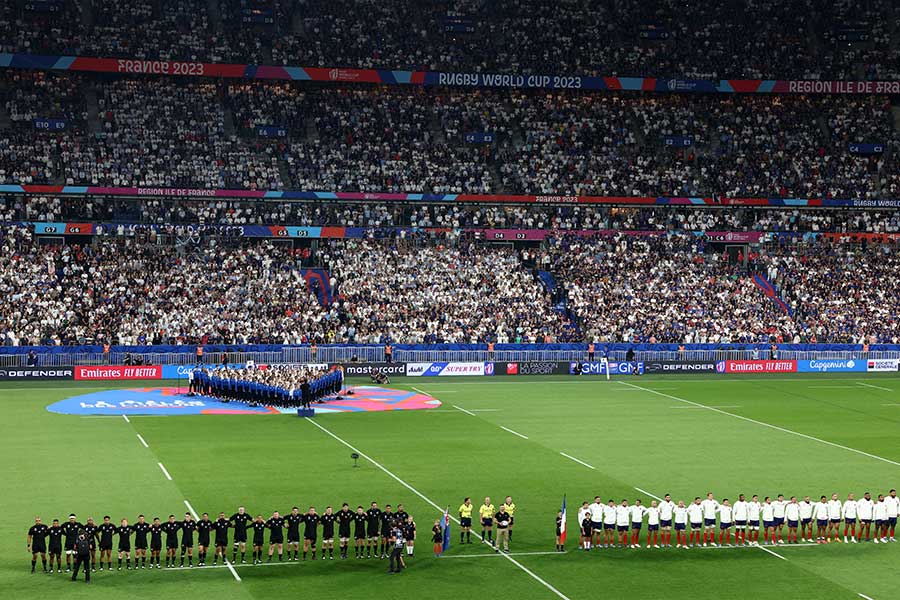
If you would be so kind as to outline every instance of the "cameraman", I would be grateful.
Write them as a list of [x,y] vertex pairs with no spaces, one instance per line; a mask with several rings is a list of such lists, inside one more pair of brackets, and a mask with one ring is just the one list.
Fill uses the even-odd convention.
[[81,528],[75,541],[75,563],[72,577],[72,581],[76,581],[80,566],[84,568],[85,582],[90,584],[91,564],[91,558],[90,554],[91,548],[91,540],[86,531]]

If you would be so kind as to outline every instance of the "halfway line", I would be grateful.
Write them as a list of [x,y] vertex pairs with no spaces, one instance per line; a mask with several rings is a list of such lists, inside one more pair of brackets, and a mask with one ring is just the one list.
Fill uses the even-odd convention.
[[161,462],[158,462],[158,465],[168,480],[172,481],[172,477]]
[[145,448],[149,448],[149,446],[143,437],[139,434],[137,434],[137,437],[141,443]]
[[705,405],[651,389],[624,382],[619,382],[625,385],[629,386],[691,405],[704,408],[718,413],[736,418],[752,423],[821,443],[869,457],[878,460],[900,467],[900,462],[895,461],[859,450],[795,431],[725,411],[717,408]]
[[[430,499],[393,473],[385,467],[326,428],[309,418],[304,418],[310,423],[364,458],[407,489],[441,513],[445,510]],[[516,560],[507,554],[500,554],[505,558],[563,600],[571,600],[553,586]],[[450,516],[451,519],[458,524],[459,520],[456,517]],[[475,532],[475,536],[484,542],[483,538]]]
[[123,414],[122,417],[126,422],[130,423],[130,421],[127,415],[125,414]]
[[574,457],[563,452],[560,452],[560,454],[576,462],[593,470],[595,470],[595,467]]
[[186,500],[185,498],[184,503],[194,518],[195,519],[199,519],[198,515],[192,506],[187,499]]
[[755,546],[762,550],[772,555],[786,561],[789,560],[779,554],[769,549],[764,546],[760,545],[761,546]]
[[500,425],[499,426],[500,428],[512,434],[524,439],[529,439],[528,437],[524,435],[510,429],[504,426]]
[[663,501],[661,500],[663,499],[647,491],[637,487],[634,487],[634,489],[655,499],[659,501]]

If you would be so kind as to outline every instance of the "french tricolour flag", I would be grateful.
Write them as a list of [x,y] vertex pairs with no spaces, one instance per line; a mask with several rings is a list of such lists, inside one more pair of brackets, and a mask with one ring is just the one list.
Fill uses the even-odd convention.
[[562,515],[561,519],[560,530],[560,544],[565,544],[566,538],[566,497],[564,494],[561,510]]

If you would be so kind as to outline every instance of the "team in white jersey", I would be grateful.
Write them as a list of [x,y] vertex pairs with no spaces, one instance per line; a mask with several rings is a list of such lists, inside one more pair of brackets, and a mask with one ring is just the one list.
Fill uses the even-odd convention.
[[[900,510],[900,500],[895,489],[891,489],[889,495],[879,495],[875,502],[868,491],[858,501],[851,492],[842,503],[834,493],[830,500],[824,495],[814,504],[807,495],[800,502],[795,495],[786,500],[780,494],[774,502],[768,495],[761,504],[755,494],[749,502],[742,493],[733,506],[726,497],[720,504],[711,491],[703,501],[699,496],[686,506],[684,501],[673,502],[669,493],[660,501],[653,500],[648,507],[638,498],[631,504],[624,498],[618,506],[612,499],[603,505],[598,495],[590,505],[585,500],[578,512],[581,534],[580,546],[584,549],[618,547],[640,548],[641,532],[645,517],[647,523],[646,548],[672,547],[672,529],[676,533],[675,548],[724,545],[737,546],[759,545],[760,520],[763,525],[764,543],[775,544],[813,542],[813,526],[817,527],[815,543],[840,542],[840,524],[844,523],[843,542],[850,543],[872,540],[876,543],[895,542],[895,530]],[[786,523],[787,538],[781,536]],[[734,544],[730,539],[733,528],[735,533]],[[717,525],[719,530],[718,542],[715,533]]]

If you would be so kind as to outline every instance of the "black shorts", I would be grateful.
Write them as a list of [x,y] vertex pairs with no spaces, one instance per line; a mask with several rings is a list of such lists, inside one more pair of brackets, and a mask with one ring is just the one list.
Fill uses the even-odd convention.
[[463,527],[471,527],[472,521],[471,517],[461,517],[460,520],[460,526]]
[[338,537],[344,539],[350,538],[351,534],[349,529],[343,530],[345,529],[341,529],[338,533]]
[[182,542],[181,547],[181,549],[193,548],[194,545],[192,540],[187,542]]
[[269,542],[271,544],[283,544],[284,540],[283,536],[271,536]]
[[50,546],[49,551],[50,554],[54,555],[58,555],[62,554],[62,546]]
[[129,544],[124,544],[120,543],[119,545],[118,543],[118,551],[121,552],[130,552],[131,550],[131,545]]
[[98,548],[102,551],[110,551],[112,550],[112,546],[111,542],[106,543],[102,542],[101,542]]
[[161,551],[161,546],[162,548],[161,542],[151,542],[150,548],[152,552],[157,552]]
[[73,538],[71,541],[66,539],[64,547],[68,552],[70,550],[74,550],[75,546],[75,541]]
[[323,541],[326,541],[333,540],[335,536],[334,535],[334,531],[327,532],[323,530],[322,537]]
[[208,547],[210,546],[210,539],[208,538],[202,538],[198,539],[198,544],[199,546]]
[[253,545],[255,546],[262,547],[264,544],[264,539],[262,538],[256,538],[254,537],[253,541]]
[[289,532],[287,535],[287,543],[299,543],[299,532],[293,533],[295,532]]
[[177,549],[178,547],[178,542],[175,538],[171,540],[167,540],[166,543],[166,548],[169,549]]
[[34,544],[33,542],[32,547],[32,553],[46,553],[46,546],[43,544]]
[[372,528],[368,529],[367,534],[369,538],[375,538],[379,537],[379,530],[377,529],[370,529]]
[[354,538],[357,540],[365,540],[366,538],[366,534],[364,531],[358,530],[355,533]]
[[227,538],[216,538],[215,545],[218,547],[223,547],[227,546],[228,542]]
[[234,536],[234,543],[247,543],[247,536],[246,532],[236,528]]
[[136,541],[135,544],[135,549],[140,550],[146,550],[148,546],[146,540],[141,540],[143,541]]
[[317,537],[316,533],[312,532],[308,532],[304,533],[304,539],[305,541],[309,541],[315,543],[317,539]]
[[482,518],[481,520],[483,528],[484,527],[491,527],[493,524],[493,519],[491,518]]

